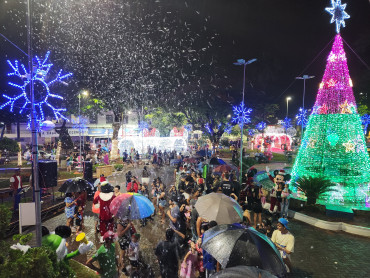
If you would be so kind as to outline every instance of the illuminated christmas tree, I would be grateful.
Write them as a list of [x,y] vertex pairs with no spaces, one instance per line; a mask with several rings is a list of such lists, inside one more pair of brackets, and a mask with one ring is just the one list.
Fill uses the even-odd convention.
[[325,72],[319,88],[313,111],[309,118],[307,128],[292,171],[292,181],[295,181],[298,177],[307,176],[317,177],[322,176],[329,179],[336,184],[337,191],[329,193],[321,198],[330,204],[348,204],[365,205],[370,179],[370,171],[369,156],[367,151],[361,119],[358,113],[352,88],[353,84],[349,74],[346,57],[341,36],[337,33],[332,49],[328,57]]

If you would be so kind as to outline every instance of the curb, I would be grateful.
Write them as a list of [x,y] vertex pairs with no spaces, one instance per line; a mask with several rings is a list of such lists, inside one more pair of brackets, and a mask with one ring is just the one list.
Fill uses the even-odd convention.
[[370,228],[359,226],[349,224],[342,222],[333,222],[322,220],[297,212],[290,210],[289,211],[289,217],[293,217],[292,218],[308,224],[322,229],[334,231],[344,231],[344,232],[352,234],[361,236],[368,237],[370,238]]

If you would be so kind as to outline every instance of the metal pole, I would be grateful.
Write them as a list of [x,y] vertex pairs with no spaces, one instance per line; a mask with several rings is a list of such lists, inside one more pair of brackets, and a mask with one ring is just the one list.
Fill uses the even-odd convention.
[[[287,127],[285,123],[285,131],[286,135],[285,140],[285,146],[286,150],[288,150],[287,141]],[[288,106],[289,98],[286,98],[287,105],[286,120],[288,117]]]
[[78,121],[79,125],[78,123],[79,129],[79,142],[80,140],[79,144],[80,143],[79,150],[80,162],[80,166],[79,164],[80,170],[78,171],[81,171],[82,167],[81,169],[82,163],[81,148],[81,129],[80,114],[80,104],[81,94],[80,92],[78,96],[79,102],[79,119]]
[[[304,80],[304,84],[303,97],[303,103],[302,112],[304,112],[304,108],[305,96],[305,84],[306,78],[302,79]],[[301,143],[303,139],[303,127],[304,129],[303,123],[303,119],[301,122]]]
[[32,39],[31,16],[31,0],[27,0],[27,33],[28,55],[28,60],[30,88],[31,110],[31,121],[32,143],[32,162],[33,160],[32,176],[34,188],[35,202],[35,207],[36,223],[35,227],[36,233],[36,244],[39,248],[41,245],[42,234],[41,229],[41,211],[40,192],[38,174],[38,154],[37,131],[37,125],[34,102],[35,102],[34,92],[33,71],[33,63],[32,59],[33,55],[32,50]]
[[[242,172],[243,160],[242,162],[243,156],[243,137],[244,121],[241,125],[241,134],[240,151],[240,184],[242,184]],[[243,93],[243,98],[242,100],[244,105],[245,86],[245,77],[246,67],[246,63],[244,64],[243,79],[243,88],[242,95]]]

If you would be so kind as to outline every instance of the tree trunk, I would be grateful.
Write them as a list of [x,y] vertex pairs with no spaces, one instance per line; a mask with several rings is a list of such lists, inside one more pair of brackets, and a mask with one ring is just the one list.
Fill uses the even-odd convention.
[[118,122],[116,122],[112,124],[113,132],[112,141],[115,140],[119,139],[118,138],[118,134],[120,127],[120,123]]
[[317,198],[313,196],[307,196],[307,205],[312,205],[316,204],[316,202]]

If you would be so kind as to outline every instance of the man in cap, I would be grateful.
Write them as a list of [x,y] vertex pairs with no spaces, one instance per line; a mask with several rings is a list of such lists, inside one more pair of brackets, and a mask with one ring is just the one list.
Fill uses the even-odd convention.
[[[117,237],[116,234],[111,231],[107,231],[103,237],[104,244],[99,248],[94,256],[89,259],[86,263],[87,266],[96,271],[100,274],[102,278],[118,278],[117,266],[117,262],[115,254],[115,245],[114,241]],[[100,268],[95,267],[92,263],[98,260]]]
[[292,269],[292,265],[290,259],[290,254],[295,251],[294,250],[295,239],[293,235],[289,232],[288,224],[288,220],[284,218],[280,218],[278,221],[277,227],[278,229],[274,231],[271,238],[272,242],[276,245],[277,249],[279,250],[284,262],[288,268],[288,273]]

